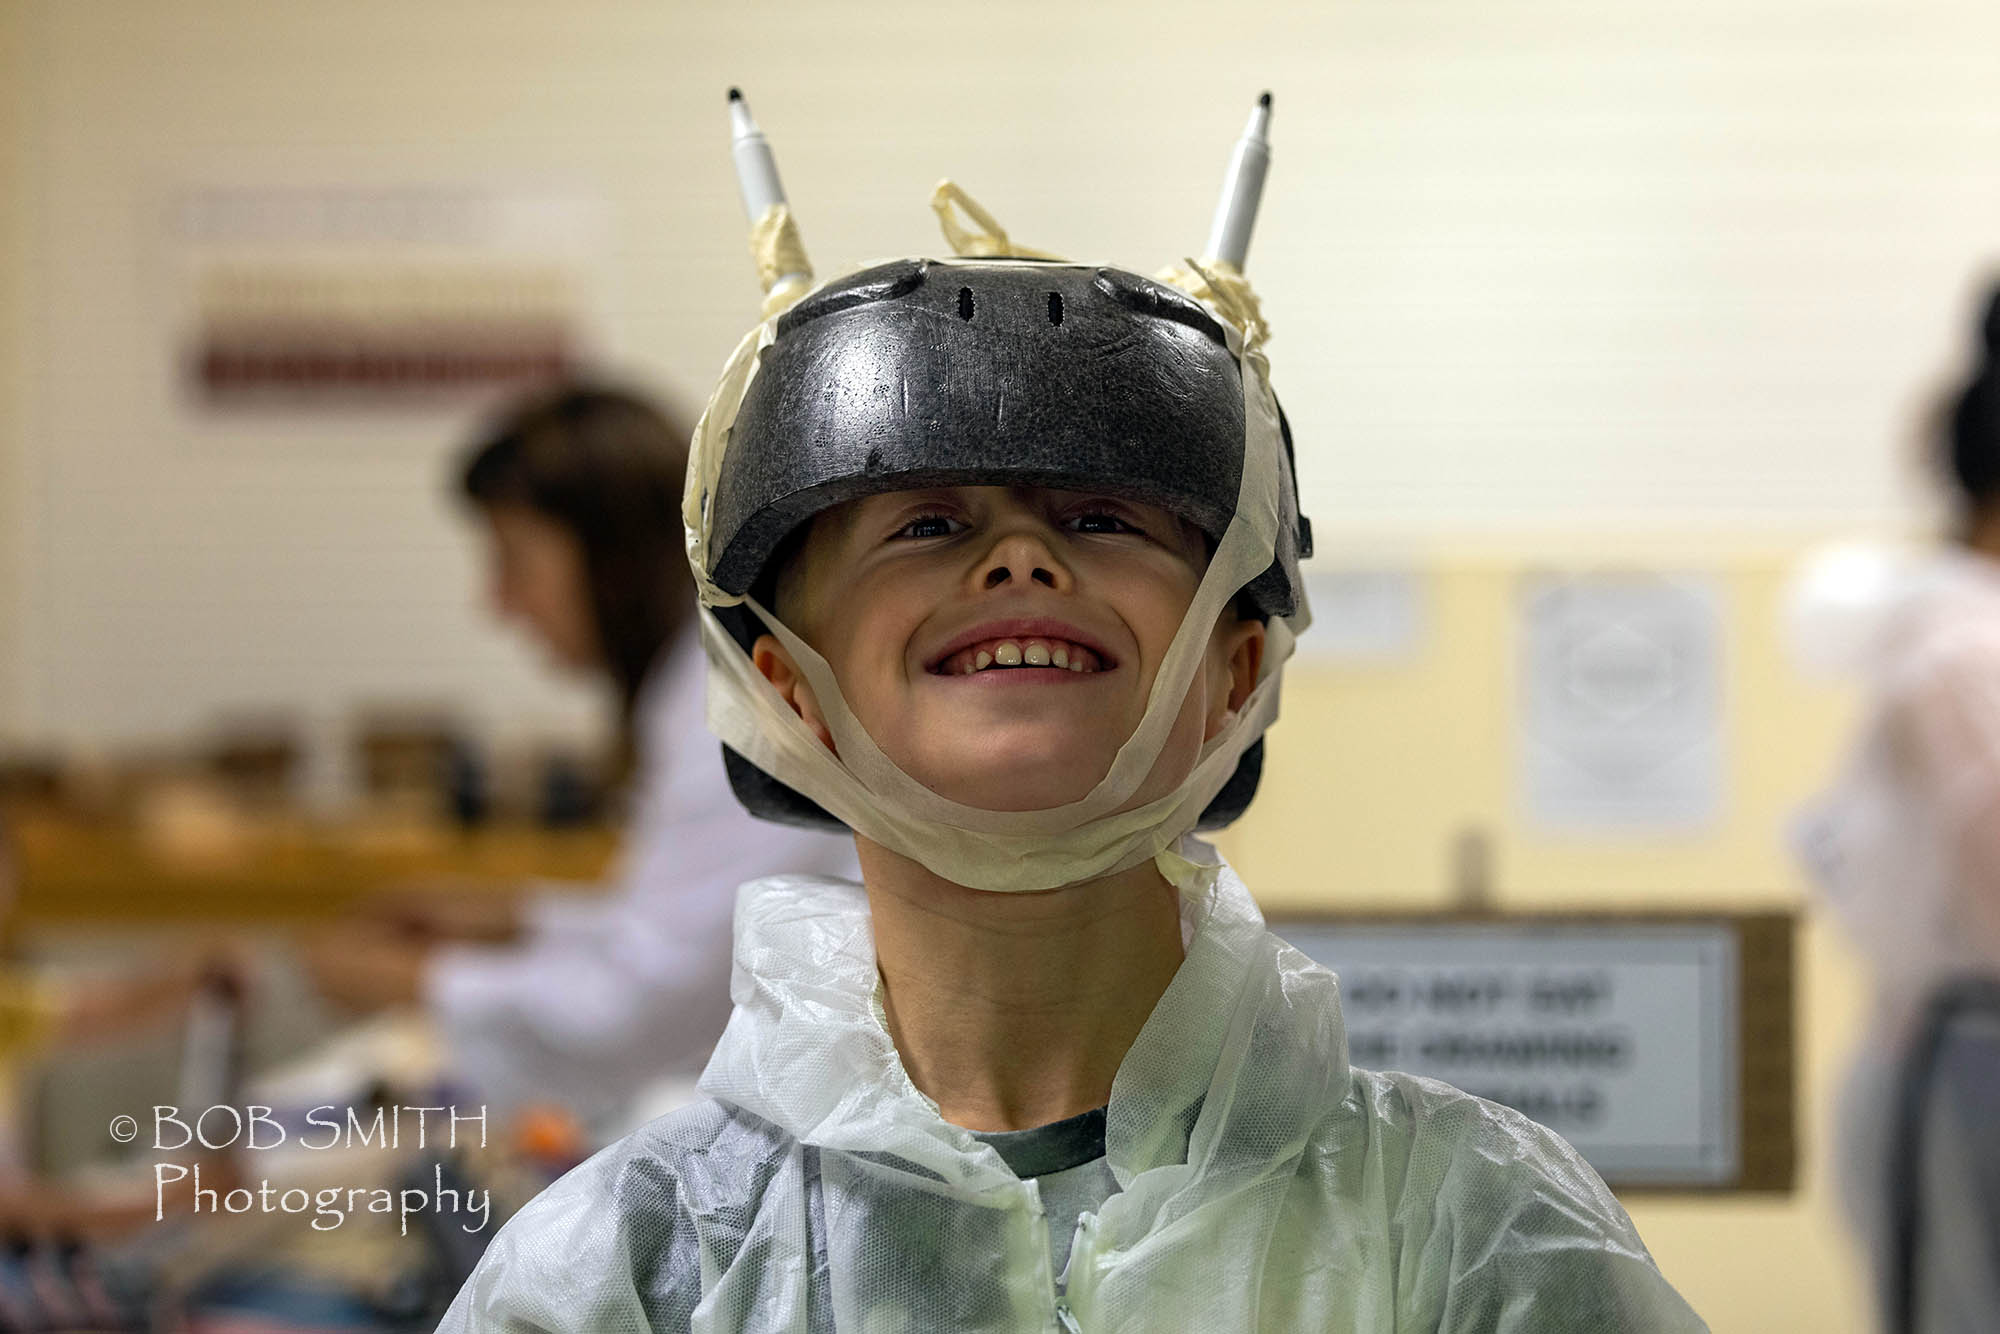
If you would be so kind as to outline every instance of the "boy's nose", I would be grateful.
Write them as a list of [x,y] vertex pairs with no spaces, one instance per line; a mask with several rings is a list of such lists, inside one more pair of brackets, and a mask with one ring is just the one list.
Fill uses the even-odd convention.
[[1003,535],[989,548],[975,575],[979,588],[990,590],[1009,584],[1036,583],[1060,592],[1069,586],[1070,574],[1045,541],[1029,532],[1015,531]]

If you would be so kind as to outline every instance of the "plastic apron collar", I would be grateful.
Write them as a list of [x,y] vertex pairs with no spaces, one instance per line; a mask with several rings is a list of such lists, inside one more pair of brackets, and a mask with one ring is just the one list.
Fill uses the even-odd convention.
[[[1321,995],[1276,993],[1264,984],[1280,976],[1274,953],[1287,948],[1268,933],[1246,886],[1209,845],[1190,836],[1157,856],[1156,863],[1178,890],[1188,946],[1183,962],[1121,1064],[1111,1090],[1106,1129],[1107,1157],[1129,1208],[1151,1213],[1230,1189],[1268,1175],[1340,1101],[1349,1075],[1336,983],[1326,974]],[[739,901],[730,1023],[699,1082],[703,1092],[770,1121],[804,1144],[859,1154],[891,1155],[949,1192],[974,1196],[1018,1185],[996,1151],[941,1118],[936,1103],[912,1085],[882,1021],[877,967],[864,889],[850,882],[784,875],[745,885]],[[1289,1127],[1280,1151],[1244,1155],[1240,1146],[1270,1143],[1274,1123]],[[1237,1085],[1252,1062],[1260,1073],[1255,1099],[1246,1101]],[[1253,1116],[1259,1131],[1243,1134],[1233,1120]],[[1280,1084],[1270,1084],[1271,1070],[1287,1072]]]

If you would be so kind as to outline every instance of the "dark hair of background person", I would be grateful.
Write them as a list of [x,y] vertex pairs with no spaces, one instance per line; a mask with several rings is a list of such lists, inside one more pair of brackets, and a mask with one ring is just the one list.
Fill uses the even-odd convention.
[[635,702],[646,676],[692,612],[695,593],[686,562],[681,507],[690,433],[669,411],[635,393],[601,385],[569,385],[538,396],[507,411],[467,453],[461,472],[462,495],[482,508],[517,504],[565,527],[578,539],[583,555],[591,611],[604,660],[618,692],[625,760],[632,759]]
[[2000,502],[2000,285],[1990,291],[1979,328],[1980,344],[1977,364],[1970,379],[1947,398],[1942,416],[1941,460],[1961,499],[1962,516],[1968,528]]

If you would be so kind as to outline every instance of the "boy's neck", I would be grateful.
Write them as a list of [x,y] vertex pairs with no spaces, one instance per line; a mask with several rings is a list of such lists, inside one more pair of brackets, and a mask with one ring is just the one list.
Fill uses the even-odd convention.
[[1024,1130],[1106,1105],[1117,1068],[1184,957],[1177,892],[1150,861],[1112,876],[1039,893],[992,893],[962,887],[863,837],[857,837],[890,1033],[910,1078],[952,1124],[979,1131]]

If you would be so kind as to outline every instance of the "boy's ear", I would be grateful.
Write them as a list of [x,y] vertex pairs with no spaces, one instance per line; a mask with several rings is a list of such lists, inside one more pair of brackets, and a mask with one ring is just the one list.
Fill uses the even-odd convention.
[[1215,691],[1204,732],[1204,741],[1213,739],[1243,706],[1257,683],[1267,633],[1265,624],[1259,620],[1244,618],[1217,631],[1224,654],[1223,666],[1228,676],[1227,689]]
[[831,733],[823,718],[809,684],[775,636],[765,633],[753,643],[751,650],[753,665],[831,752],[836,750]]

